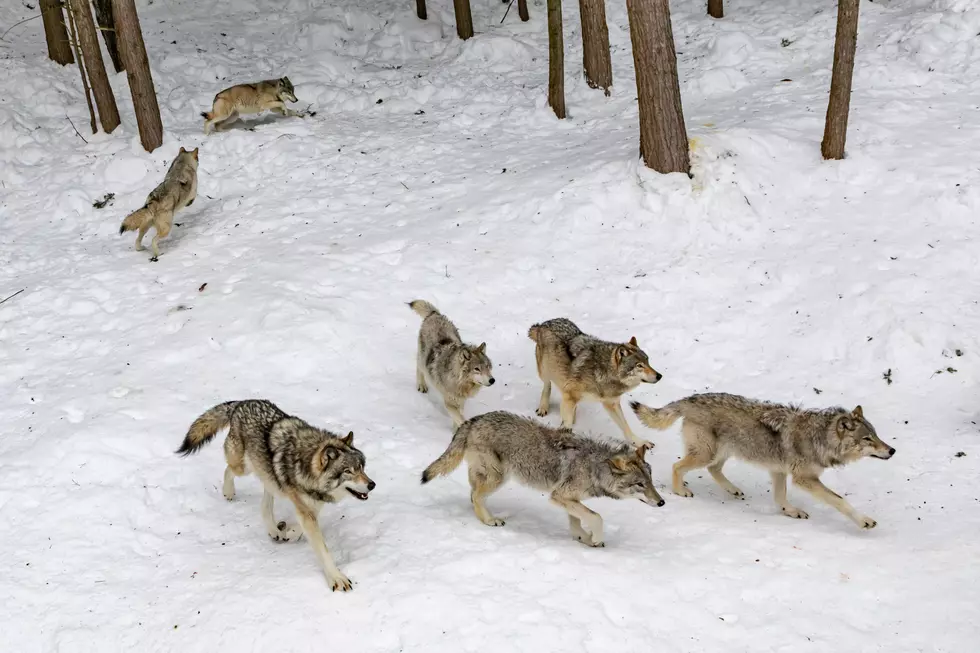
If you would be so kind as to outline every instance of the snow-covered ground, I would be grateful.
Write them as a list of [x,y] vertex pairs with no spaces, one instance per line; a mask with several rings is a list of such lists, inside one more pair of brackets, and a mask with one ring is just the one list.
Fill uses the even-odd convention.
[[[149,156],[140,148],[124,74],[111,77],[124,123],[115,134],[91,136],[77,69],[46,61],[40,20],[17,26],[0,43],[0,299],[24,289],[0,307],[0,630],[5,651],[84,651],[638,651],[975,651],[980,637],[980,505],[978,252],[980,192],[980,6],[977,0],[891,0],[863,3],[846,161],[825,163],[819,157],[836,10],[830,0],[729,0],[723,21],[708,19],[701,2],[673,2],[674,28],[695,179],[652,174],[637,163],[637,113],[625,2],[607,2],[615,81],[610,99],[583,84],[577,3],[565,0],[568,121],[557,121],[545,104],[547,68],[544,0],[532,0],[529,24],[495,0],[472,1],[477,37],[464,44],[455,37],[451,0],[429,0],[429,21],[418,21],[411,0],[157,0],[138,3],[166,130],[165,145]],[[449,419],[434,397],[415,392],[414,349],[419,320],[403,302],[428,298],[456,321],[465,339],[487,342],[498,382],[467,405],[468,415],[500,408],[531,415],[540,391],[526,328],[535,321],[563,315],[609,340],[636,336],[665,380],[630,395],[654,406],[706,388],[816,406],[859,404],[898,455],[828,472],[824,480],[879,523],[868,533],[791,487],[791,499],[811,513],[810,521],[788,520],[773,506],[767,473],[734,461],[728,474],[749,496],[733,501],[703,473],[690,474],[693,500],[665,493],[665,508],[605,500],[590,502],[606,519],[606,549],[588,549],[569,538],[565,517],[539,494],[511,484],[489,500],[508,525],[489,530],[471,514],[465,472],[421,488],[418,474],[450,440]],[[370,500],[324,508],[321,524],[339,567],[357,583],[352,594],[330,593],[308,543],[272,543],[260,523],[258,481],[244,478],[235,503],[222,499],[220,440],[190,460],[172,455],[191,420],[215,402],[262,396],[318,425],[354,430],[378,487]],[[123,215],[139,206],[181,146],[201,148],[198,201],[181,215],[156,264],[116,233]],[[225,85],[288,74],[313,119],[257,119],[253,127],[204,138],[199,114]],[[648,458],[661,485],[681,451],[677,434],[645,431],[628,415],[637,432],[659,444]],[[578,428],[615,437],[619,432],[599,406],[584,404]],[[4,28],[37,12],[18,0],[0,8]],[[109,191],[116,200],[100,211],[91,204]]]

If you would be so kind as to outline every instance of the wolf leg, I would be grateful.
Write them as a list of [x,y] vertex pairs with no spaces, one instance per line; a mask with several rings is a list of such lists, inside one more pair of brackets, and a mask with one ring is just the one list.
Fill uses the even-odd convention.
[[287,117],[305,117],[307,113],[295,111],[290,109],[283,104],[278,104],[270,108],[271,111],[275,112]]
[[589,541],[579,540],[593,547],[603,547],[603,522],[601,516],[591,510],[579,501],[562,497],[553,493],[550,498],[552,502],[566,511],[571,518],[575,518],[590,536]]
[[159,240],[168,236],[171,230],[171,224],[169,220],[166,222],[154,224],[155,229],[155,233],[151,243],[151,247],[153,254],[152,260],[157,260],[159,256]]
[[274,496],[269,490],[264,488],[264,491],[261,504],[261,511],[263,522],[267,530],[269,537],[275,541],[279,541],[286,542],[297,539],[302,535],[302,531],[298,526],[290,524],[284,521],[276,522],[274,515]]
[[144,225],[139,227],[136,241],[135,246],[136,251],[143,251],[145,248],[142,243],[142,240],[149,228],[149,224],[144,223]]
[[568,515],[570,531],[573,537],[578,541],[593,547],[592,536],[582,528],[581,522],[579,518],[570,514]]
[[501,526],[505,524],[504,520],[495,517],[485,506],[485,498],[497,490],[504,483],[504,477],[499,471],[487,465],[477,462],[469,466],[469,479],[471,487],[471,501],[476,515],[481,522],[489,526]]
[[637,447],[641,447],[654,448],[653,443],[640,438],[633,433],[622,411],[620,401],[617,397],[616,401],[602,402],[604,407],[617,425],[623,432],[626,437]]
[[808,519],[808,514],[789,503],[787,499],[786,486],[787,474],[780,472],[770,472],[773,486],[773,494],[775,502],[781,509],[782,513],[792,518],[801,519]]
[[826,487],[818,478],[805,476],[801,477],[794,475],[793,480],[794,484],[808,492],[816,498],[833,507],[849,518],[861,528],[870,529],[876,527],[876,520],[860,514],[843,498]]
[[416,375],[417,381],[417,388],[418,392],[423,393],[428,393],[428,388],[427,383],[425,377],[423,366],[421,360],[421,356],[417,360],[417,371]]
[[463,402],[448,398],[444,398],[444,404],[453,421],[454,430],[459,428],[459,427],[465,420],[462,413]]
[[213,127],[215,131],[225,131],[238,120],[239,116],[238,112],[233,110],[227,117],[213,121]]
[[224,445],[224,451],[227,465],[224,476],[223,489],[223,496],[230,501],[234,499],[235,493],[234,478],[237,476],[244,476],[246,473],[244,462],[244,445],[233,426],[225,440]]
[[722,472],[722,468],[728,458],[721,458],[710,464],[707,468],[709,472],[717,483],[728,493],[738,498],[744,498],[744,493],[732,483]]
[[536,414],[541,417],[545,416],[549,413],[550,405],[550,400],[552,384],[550,380],[544,380],[539,405],[536,411]]
[[312,510],[296,495],[290,497],[296,509],[297,515],[303,530],[315,553],[332,590],[350,591],[353,589],[351,581],[337,568],[327,548],[320,529],[316,513]]
[[576,409],[579,399],[563,392],[560,406],[561,424],[562,428],[572,428],[575,421]]

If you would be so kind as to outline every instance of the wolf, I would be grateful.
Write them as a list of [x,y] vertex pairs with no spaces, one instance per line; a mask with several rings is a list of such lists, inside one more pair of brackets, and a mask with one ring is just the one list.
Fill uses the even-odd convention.
[[649,466],[644,459],[646,448],[642,446],[636,449],[625,443],[615,444],[579,435],[566,428],[555,429],[509,412],[495,411],[472,418],[458,428],[447,450],[425,469],[420,480],[424,485],[436,477],[451,474],[465,458],[468,466],[472,505],[479,520],[489,526],[504,526],[504,521],[491,514],[485,505],[485,499],[502,485],[508,477],[514,477],[523,484],[549,494],[550,501],[567,512],[572,536],[577,540],[592,547],[604,546],[602,517],[582,504],[582,500],[595,497],[634,498],[654,506],[664,506],[664,501],[654,487]]
[[638,446],[653,447],[651,443],[636,436],[625,419],[620,403],[620,396],[643,383],[658,383],[663,376],[650,366],[648,356],[638,345],[635,337],[625,344],[604,341],[584,333],[572,322],[565,318],[558,318],[531,326],[528,336],[536,345],[535,351],[538,374],[543,384],[537,415],[542,417],[548,414],[552,383],[557,383],[561,396],[560,414],[562,427],[571,428],[574,424],[577,404],[584,399],[599,401],[628,439]]
[[[365,455],[353,445],[353,431],[345,437],[312,426],[299,418],[288,415],[271,402],[264,400],[228,401],[209,409],[192,423],[181,446],[176,453],[186,456],[196,452],[226,426],[230,429],[223,445],[227,466],[224,474],[223,495],[229,501],[235,497],[234,478],[251,472],[258,476],[264,489],[261,505],[262,518],[268,534],[275,541],[295,540],[305,533],[333,590],[351,591],[352,583],[336,566],[326,546],[318,521],[318,515],[324,503],[335,503],[350,495],[365,502],[376,485],[365,473]],[[276,495],[290,500],[295,507],[301,528],[275,520],[273,508]]]
[[740,498],[745,495],[721,472],[728,457],[735,457],[768,469],[772,478],[774,500],[786,516],[807,520],[807,513],[791,505],[786,498],[786,479],[790,474],[794,484],[844,514],[861,528],[870,529],[876,526],[876,520],[859,513],[843,498],[826,487],[819,478],[825,468],[841,466],[865,457],[889,460],[897,450],[881,440],[859,405],[851,411],[838,407],[816,410],[755,400],[721,392],[692,395],[656,410],[634,401],[631,406],[641,422],[650,428],[664,430],[683,417],[682,434],[686,455],[673,466],[672,483],[674,493],[686,497],[694,496],[683,481],[685,473],[693,469],[706,467],[717,483],[730,494]]
[[407,305],[423,319],[418,338],[417,369],[416,379],[418,392],[427,393],[430,382],[442,395],[445,406],[453,421],[454,430],[464,422],[462,411],[466,400],[476,395],[481,386],[490,387],[496,382],[492,374],[492,363],[486,353],[486,342],[476,346],[464,344],[454,324],[431,304],[422,300],[414,300]]
[[204,133],[209,134],[212,128],[221,131],[231,126],[237,119],[239,115],[256,114],[269,110],[288,117],[306,117],[306,112],[293,111],[285,106],[285,102],[298,102],[293,85],[287,77],[277,79],[237,85],[224,90],[215,95],[211,112],[202,112],[201,116],[205,118]]
[[135,248],[138,252],[143,250],[142,240],[149,228],[153,227],[156,231],[151,244],[153,256],[150,260],[157,261],[159,254],[158,244],[160,239],[169,235],[175,213],[192,204],[196,198],[197,188],[197,172],[199,161],[199,148],[189,151],[182,147],[166,173],[164,181],[151,191],[143,207],[128,215],[121,224],[119,231],[120,235],[128,231],[138,230]]

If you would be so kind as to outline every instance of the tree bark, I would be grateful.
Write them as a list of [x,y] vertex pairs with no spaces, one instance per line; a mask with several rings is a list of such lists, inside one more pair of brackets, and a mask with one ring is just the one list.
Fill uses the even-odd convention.
[[843,159],[845,155],[845,147],[857,36],[859,9],[859,0],[839,0],[831,87],[821,151],[824,159]]
[[121,123],[111,86],[105,68],[92,14],[86,0],[69,0],[69,6],[73,16],[79,45],[84,61],[87,76],[91,86],[103,131],[110,133]]
[[125,66],[133,100],[141,142],[146,152],[151,152],[162,144],[163,133],[160,113],[134,0],[111,0],[122,60]]
[[95,110],[93,106],[90,90],[84,64],[84,58],[80,50],[75,21],[73,17],[73,12],[69,9],[66,15],[68,28],[71,35],[71,45],[74,49],[80,75],[85,95],[86,102],[90,115],[90,127],[94,135],[97,131],[97,123]]
[[529,21],[529,16],[527,4],[527,0],[518,0],[518,10],[521,21],[525,22]]
[[458,37],[464,40],[471,38],[474,34],[472,18],[469,0],[454,0],[454,5],[457,31]]
[[688,140],[684,123],[677,70],[675,47],[670,19],[669,0],[627,0],[627,6],[636,76],[639,109],[640,153],[646,165],[662,173],[679,172],[688,173],[690,169]]
[[427,20],[427,10],[425,0],[416,0],[417,10],[417,15],[419,19],[423,20]]
[[57,63],[64,65],[71,64],[75,61],[71,48],[65,23],[65,16],[62,9],[62,4],[60,0],[40,0],[39,5],[42,13],[42,17],[49,58]]
[[707,0],[707,14],[714,18],[719,19],[724,18],[723,0]]
[[564,59],[562,15],[561,0],[547,0],[548,31],[549,39],[549,79],[548,102],[559,119],[565,119],[566,113],[564,86]]
[[608,30],[604,6],[605,0],[579,0],[582,30],[583,52],[583,62],[586,81],[590,87],[603,89],[606,96],[610,94],[609,88],[612,84],[612,73]]
[[95,11],[96,20],[101,32],[108,53],[113,64],[116,73],[124,71],[124,66],[120,57],[114,25],[114,20],[112,11],[111,0],[93,0]]

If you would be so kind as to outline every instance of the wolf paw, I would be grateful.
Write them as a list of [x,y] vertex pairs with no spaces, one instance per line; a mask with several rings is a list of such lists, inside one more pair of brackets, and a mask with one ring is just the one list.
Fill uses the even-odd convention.
[[809,517],[808,513],[796,508],[785,508],[785,507],[781,509],[783,513],[789,517],[796,519],[808,519]]
[[156,256],[154,256],[149,259],[150,262],[158,262],[158,257]]
[[745,499],[745,494],[739,489],[734,487],[730,489],[726,487],[726,491],[734,497],[741,499]]
[[135,250],[138,251],[143,251],[147,248],[141,244],[139,243],[135,245]]
[[604,548],[605,546],[604,542],[600,540],[597,542],[593,540],[591,535],[585,534],[581,534],[574,536],[577,541],[594,548]]
[[686,487],[673,487],[673,493],[679,496],[689,498],[694,496],[694,493]]
[[283,520],[277,523],[277,531],[269,533],[270,538],[278,542],[287,542],[299,539],[302,534],[302,530],[295,525],[289,524]]
[[418,392],[422,393],[426,393],[428,392],[428,388],[426,384],[422,383],[417,385],[417,388]]
[[337,576],[329,576],[328,581],[331,585],[332,591],[344,591],[342,592],[353,591],[352,583],[349,578],[338,572]]
[[856,522],[861,528],[870,530],[876,527],[877,523],[874,519],[866,516],[859,516]]
[[483,522],[487,525],[493,527],[500,527],[505,525],[505,521],[501,519],[495,517]]
[[227,490],[223,491],[223,495],[226,500],[230,502],[234,500],[235,496],[235,491],[236,490],[232,489],[229,491]]
[[535,411],[537,416],[542,417],[543,417],[547,416],[549,412],[549,408],[545,407],[540,407]]

